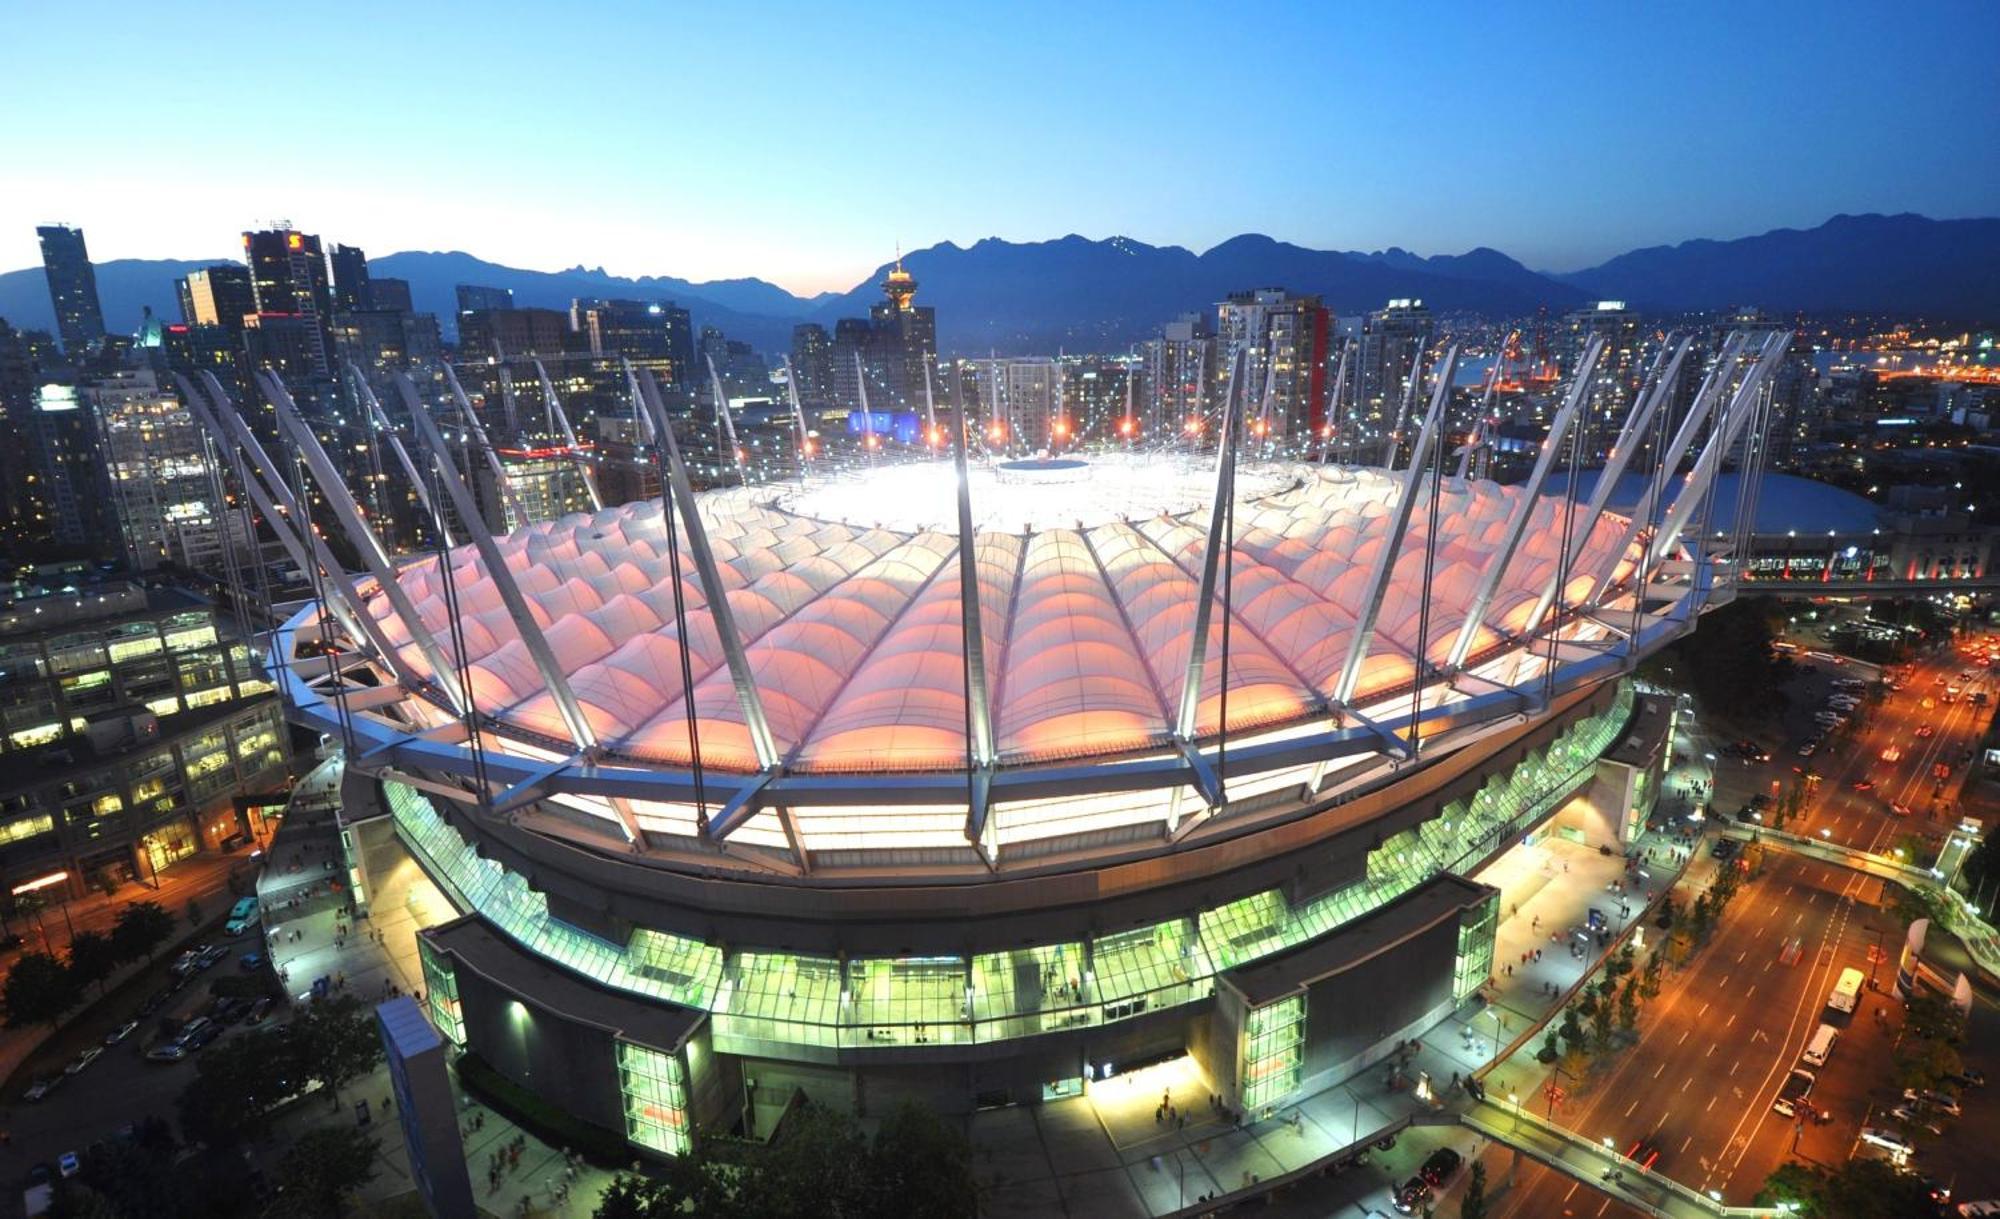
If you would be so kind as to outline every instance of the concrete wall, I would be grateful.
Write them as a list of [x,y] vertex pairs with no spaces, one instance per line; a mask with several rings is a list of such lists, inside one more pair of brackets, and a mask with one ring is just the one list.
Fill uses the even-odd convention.
[[623,1136],[622,1102],[611,1035],[606,1030],[575,1024],[521,1003],[471,969],[461,967],[456,970],[468,1047],[498,1072],[560,1109]]
[[1427,1025],[1453,1009],[1452,982],[1457,946],[1458,920],[1446,920],[1392,950],[1308,987],[1306,1005],[1307,1030],[1303,1090],[1307,1095],[1386,1055],[1412,1028]]

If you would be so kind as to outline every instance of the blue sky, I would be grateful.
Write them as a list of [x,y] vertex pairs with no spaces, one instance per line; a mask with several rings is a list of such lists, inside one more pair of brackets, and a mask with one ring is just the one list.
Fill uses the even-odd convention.
[[849,286],[894,251],[948,240],[1120,235],[1201,249],[1246,230],[1320,247],[1456,252],[1487,243],[1540,268],[1570,270],[1638,245],[1814,224],[1839,211],[1920,211],[1940,218],[2000,214],[1999,6],[1979,0],[1934,4],[1273,4],[572,4],[106,5],[10,3],[0,61],[0,269],[36,261],[32,225],[59,218],[85,227],[95,257],[233,257],[243,228],[280,217],[371,252],[458,248],[519,266],[599,265],[627,274],[757,275],[802,293]]

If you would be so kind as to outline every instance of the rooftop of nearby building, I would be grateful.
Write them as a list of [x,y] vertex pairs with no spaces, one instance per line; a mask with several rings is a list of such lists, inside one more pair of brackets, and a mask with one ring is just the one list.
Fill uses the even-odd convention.
[[[1769,471],[1763,473],[1755,507],[1755,534],[1769,536],[1797,532],[1865,534],[1882,527],[1886,510],[1868,499],[1839,487],[1794,475]],[[1716,476],[1712,530],[1727,532],[1734,530],[1741,482],[1738,473],[1726,472]],[[1612,511],[1629,514],[1641,498],[1648,484],[1646,475],[1629,473],[1621,477],[1606,505]],[[1586,471],[1577,478],[1578,494],[1587,496],[1595,487],[1600,471]],[[1548,493],[1562,495],[1568,482],[1564,475],[1552,475],[1548,482]]]

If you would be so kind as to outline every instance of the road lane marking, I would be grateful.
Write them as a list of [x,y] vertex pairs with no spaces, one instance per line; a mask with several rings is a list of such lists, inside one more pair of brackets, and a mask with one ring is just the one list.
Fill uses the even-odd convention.
[[1676,1043],[1677,1048],[1681,1044],[1685,1042],[1691,1030],[1684,1030],[1680,1037]]
[[1656,1069],[1652,1078],[1658,1079],[1663,1071],[1665,1063],[1663,1061]]
[[1692,1137],[1690,1134],[1684,1141],[1680,1150],[1681,1153],[1685,1153],[1692,1141]]
[[1710,1102],[1705,1108],[1704,1112],[1712,1110],[1716,1102],[1717,1097],[1712,1096]]
[[1634,1100],[1625,1112],[1624,1116],[1629,1118],[1636,1109],[1638,1102],[1637,1098]]
[[[1696,1014],[1696,1020],[1705,1015],[1710,1005],[1710,1002],[1704,1002],[1701,1008]],[[1726,976],[1724,980],[1726,983]]]

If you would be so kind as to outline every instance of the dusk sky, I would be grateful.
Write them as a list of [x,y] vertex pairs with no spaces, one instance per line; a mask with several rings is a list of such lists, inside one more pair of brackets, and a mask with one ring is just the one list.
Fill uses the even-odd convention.
[[1099,5],[1018,3],[940,12],[933,6],[492,3],[446,13],[426,4],[237,5],[191,1],[169,5],[12,4],[0,67],[7,186],[0,193],[0,270],[36,264],[35,223],[80,224],[96,257],[237,257],[240,230],[279,218],[380,255],[406,249],[463,249],[508,265],[547,269],[583,263],[620,273],[763,277],[800,293],[849,287],[894,251],[948,241],[1121,235],[1199,249],[1246,230],[1318,247],[1454,252],[1491,244],[1540,269],[1572,270],[1638,245],[1813,225],[1838,212],[1915,211],[1942,218],[2000,215],[2000,73],[2000,6],[1982,0],[1907,7],[1815,4]]

